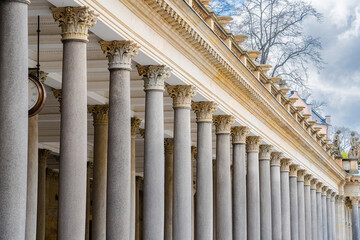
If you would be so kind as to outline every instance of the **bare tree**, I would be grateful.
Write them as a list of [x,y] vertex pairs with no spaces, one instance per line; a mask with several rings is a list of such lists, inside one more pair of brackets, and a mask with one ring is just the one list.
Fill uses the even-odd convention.
[[355,131],[353,131],[352,130],[347,127],[341,126],[332,126],[331,131],[331,137],[332,139],[334,135],[339,129],[341,132],[340,136],[341,142],[341,151],[348,152],[351,146],[350,140],[351,134],[353,132],[355,133],[355,136],[359,136],[359,133]]
[[[305,35],[303,28],[303,22],[309,18],[313,18],[318,21],[321,19],[321,15],[311,5],[303,0],[246,0],[241,4],[235,4],[232,13],[234,20],[229,25],[230,30],[235,34],[244,34],[249,36],[249,40],[245,43],[245,47],[262,52],[258,59],[261,64],[269,64],[273,66],[270,76],[283,78],[293,88],[297,90],[302,89],[307,89],[308,67],[311,65],[318,69],[324,64],[320,54],[321,44],[319,40],[310,36]],[[221,6],[226,6],[227,10],[223,12],[228,12],[228,5],[218,4],[219,0],[212,2],[221,15]]]

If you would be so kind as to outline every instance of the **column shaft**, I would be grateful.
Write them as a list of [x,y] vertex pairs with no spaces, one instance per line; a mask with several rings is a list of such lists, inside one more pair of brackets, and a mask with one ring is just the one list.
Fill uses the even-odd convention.
[[298,224],[299,232],[299,240],[307,240],[305,234],[306,234],[305,229],[305,205],[304,186],[304,177],[305,171],[303,170],[299,170],[298,173],[297,186],[298,200],[297,198],[298,206],[298,220],[299,226]]
[[[305,216],[305,239],[308,240],[312,240],[312,222],[311,205],[312,207],[311,195],[310,184],[306,184],[306,177],[308,176],[305,176],[304,196]],[[313,239],[316,240],[316,239],[317,238]]]
[[322,204],[321,195],[321,191],[317,190],[316,196],[317,200],[317,217],[318,235],[318,240],[322,240],[324,235],[323,234],[323,226],[322,215],[323,217],[322,210]]
[[[27,191],[26,214],[26,228],[25,239],[30,240],[36,239],[37,210],[38,198],[38,161],[39,163],[38,154],[38,115],[29,118],[28,123],[28,157],[27,180]],[[44,236],[42,239],[46,238]]]
[[273,152],[271,155],[271,190],[271,202],[272,224],[272,239],[275,240],[280,240],[282,239],[281,234],[282,236],[282,227],[281,218],[282,212],[281,191],[281,187],[280,166],[280,162],[282,155],[280,152]]
[[0,223],[0,239],[9,239],[16,240],[24,239],[26,226],[26,210],[28,147],[28,141],[27,137],[28,131],[28,57],[28,4],[31,1],[8,1],[0,1],[1,28],[0,26],[0,107],[1,110],[0,119],[0,215],[3,220]]
[[352,205],[352,236],[354,240],[359,239],[360,239],[359,226],[359,217],[358,208],[358,204],[354,205]]
[[173,157],[174,159],[173,150],[173,140],[172,138],[168,138],[166,139],[165,140],[165,224],[164,239],[167,240],[172,240],[172,236],[173,216]]
[[282,159],[281,162],[281,200],[282,208],[281,212],[282,234],[282,238],[283,240],[287,239],[291,239],[291,227],[290,206],[290,196],[289,175],[289,169],[290,159]]
[[[318,214],[317,207],[316,190],[316,186],[314,188],[312,182],[311,191],[310,189],[311,201],[311,226],[312,240],[318,240],[318,219],[317,212]],[[316,182],[314,183],[316,184]]]
[[328,230],[327,223],[328,221],[327,216],[328,218],[327,213],[327,211],[326,196],[324,192],[323,193],[322,197],[321,195],[322,207],[322,215],[323,231],[323,239],[326,240],[328,239]]
[[298,168],[298,166],[296,165],[291,165],[290,168],[290,175],[289,179],[290,191],[290,206],[291,226],[291,239],[294,240],[298,240],[299,238],[299,221],[298,206],[298,202],[297,181],[296,172]]
[[328,238],[329,240],[333,240],[332,237],[332,213],[330,200],[330,196],[327,196],[326,199],[327,215],[327,224],[328,234]]

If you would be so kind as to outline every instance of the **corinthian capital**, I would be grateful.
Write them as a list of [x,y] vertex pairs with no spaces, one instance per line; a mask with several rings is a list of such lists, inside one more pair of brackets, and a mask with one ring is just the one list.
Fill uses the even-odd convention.
[[318,182],[316,185],[316,192],[317,192],[321,193],[322,191],[323,183],[322,182]]
[[80,40],[88,43],[88,32],[89,28],[95,25],[97,21],[98,14],[95,14],[94,11],[90,10],[89,7],[62,7],[58,8],[51,8],[55,21],[58,21],[60,26],[62,30],[62,41],[69,40]]
[[209,101],[210,102],[205,102],[192,102],[192,108],[193,110],[196,114],[196,118],[197,122],[207,122],[211,123],[213,118],[213,114],[217,109],[217,103]]
[[306,174],[306,170],[302,169],[300,169],[299,171],[298,169],[297,176],[297,181],[300,182],[304,182],[305,174]]
[[283,156],[283,153],[279,152],[271,152],[270,159],[270,165],[273,166],[280,166],[281,164],[281,160]]
[[246,138],[250,132],[250,129],[248,127],[242,126],[231,127],[232,143],[235,144],[245,144],[246,142]]
[[248,136],[246,139],[246,151],[249,152],[259,152],[259,147],[262,141],[261,137],[257,136]]
[[289,166],[289,176],[292,177],[297,177],[297,173],[300,168],[299,165],[295,164],[293,164]]
[[46,163],[46,161],[49,156],[52,152],[51,150],[45,149],[39,149],[39,162],[42,163]]
[[270,160],[270,156],[273,149],[273,146],[271,145],[260,145],[259,150],[259,160]]
[[325,196],[327,195],[328,187],[327,186],[323,186],[322,189],[322,195]]
[[148,65],[140,66],[142,65],[137,65],[139,75],[143,77],[144,83],[144,90],[147,91],[151,90],[164,91],[164,81],[168,79],[169,78],[171,74],[171,70],[167,67],[163,65]]
[[291,159],[287,158],[283,158],[282,160],[281,158],[281,164],[280,171],[283,172],[289,172],[289,168],[291,163]]
[[354,206],[356,206],[356,208],[359,203],[360,198],[358,197],[349,197],[350,201],[351,201],[351,205]]
[[170,85],[166,87],[170,96],[173,100],[173,108],[190,108],[191,106],[191,100],[196,94],[196,89],[194,86],[188,85],[176,85],[172,86]]
[[109,69],[122,69],[131,70],[131,61],[134,56],[138,53],[140,47],[135,43],[131,41],[100,41],[101,48],[106,55],[108,59],[109,63],[108,62]]
[[94,125],[103,124],[108,124],[108,117],[109,109],[109,105],[89,105],[88,108],[88,112],[92,114],[93,118],[93,123]]
[[214,115],[213,118],[213,122],[215,126],[216,130],[216,134],[230,134],[231,128],[235,121],[235,119],[233,116],[229,115]]
[[311,182],[313,178],[311,174],[306,174],[304,177],[304,185],[306,186],[310,186],[311,184]]
[[141,123],[141,119],[137,118],[138,117],[135,117],[131,118],[131,134],[132,136],[136,136],[136,129],[139,128],[139,127]]
[[318,179],[314,178],[313,178],[310,183],[310,187],[312,190],[316,190],[317,188]]

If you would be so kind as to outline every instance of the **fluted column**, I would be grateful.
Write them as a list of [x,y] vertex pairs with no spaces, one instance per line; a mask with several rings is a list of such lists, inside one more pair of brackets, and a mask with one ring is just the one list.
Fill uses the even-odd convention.
[[328,238],[329,240],[333,240],[332,235],[332,214],[331,205],[330,198],[331,200],[332,191],[333,190],[329,189],[326,194],[326,202],[327,218],[327,222]]
[[213,116],[213,120],[216,130],[216,239],[228,240],[232,240],[232,224],[231,201],[231,188],[230,165],[230,133],[231,127],[234,122],[234,117],[227,115],[217,115]]
[[318,240],[318,231],[319,233],[318,226],[318,218],[317,201],[317,197],[316,188],[318,181],[316,178],[313,178],[310,183],[310,187],[311,203],[311,226],[312,240]]
[[297,198],[298,206],[298,210],[299,236],[299,240],[307,240],[305,234],[306,234],[305,229],[305,207],[304,184],[305,170],[300,169],[297,173],[297,186],[298,200]]
[[271,145],[260,145],[259,152],[259,162],[260,192],[260,235],[262,240],[272,240],[272,227],[271,210],[272,212],[271,205],[271,189],[270,166],[270,155],[273,148]]
[[213,240],[213,174],[212,151],[212,117],[217,108],[217,104],[213,102],[192,102],[192,108],[196,114],[197,130],[197,153],[196,176],[196,195],[195,208],[196,212],[195,217],[195,240]]
[[247,163],[247,227],[248,239],[255,240],[260,240],[261,225],[260,220],[260,189],[259,166],[259,146],[263,140],[257,136],[248,136],[246,139]]
[[323,235],[324,237],[323,230],[324,232],[323,222],[322,205],[322,201],[321,197],[322,189],[323,184],[320,182],[318,182],[316,186],[316,190],[317,206],[317,217],[318,235],[318,240],[323,240]]
[[164,120],[163,101],[164,81],[170,77],[170,69],[162,65],[138,66],[139,75],[143,76],[145,93],[145,131],[144,164],[144,213],[144,240],[158,240],[164,238],[164,171],[165,167],[164,156]]
[[272,152],[271,155],[270,163],[271,169],[271,181],[270,179],[271,185],[271,198],[272,228],[272,240],[281,240],[282,238],[282,230],[281,215],[282,211],[281,194],[281,188],[280,169],[281,159],[283,155],[281,152]]
[[130,186],[131,190],[130,189],[131,194],[131,198],[130,219],[130,225],[131,223],[130,230],[130,240],[135,240],[136,217],[136,152],[135,145],[136,131],[139,127],[141,123],[141,120],[136,117],[132,117],[134,118],[131,118],[131,188]]
[[62,30],[63,54],[62,77],[62,94],[60,144],[59,206],[59,219],[58,226],[59,240],[83,239],[85,235],[86,201],[86,173],[87,151],[87,67],[86,44],[88,41],[88,29],[93,26],[96,22],[97,15],[87,7],[66,7],[64,8],[52,8],[53,16],[55,20],[59,22]]
[[37,190],[38,188],[37,195],[37,212],[36,233],[36,239],[39,240],[44,240],[45,238],[46,216],[46,162],[48,157],[51,153],[51,151],[46,149],[39,149],[38,152],[38,185]]
[[130,97],[130,82],[131,60],[138,52],[139,47],[131,41],[100,41],[101,48],[108,58],[108,67],[110,74],[109,101],[108,153],[107,172],[107,186],[106,239],[130,239],[131,225],[130,221],[131,219],[131,120]]
[[108,138],[108,121],[109,105],[93,105],[88,107],[88,111],[92,114],[93,118],[94,132],[94,141],[93,160],[94,164],[93,171],[92,204],[92,239],[97,240],[106,240],[106,192],[107,170],[107,160]]
[[316,240],[316,238],[313,238],[312,235],[312,213],[311,206],[312,208],[311,190],[311,186],[312,175],[310,174],[306,174],[304,177],[304,198],[305,218],[305,239],[308,240]]
[[359,197],[350,197],[352,210],[352,236],[354,240],[359,239],[360,239],[359,224],[359,214],[358,209]]
[[174,143],[173,138],[167,138],[164,140],[165,156],[165,211],[165,220],[165,224],[164,239],[167,240],[172,240],[173,218],[173,172],[174,166],[173,168],[174,152]]
[[299,221],[298,206],[298,202],[297,181],[297,173],[299,169],[299,165],[295,164],[290,165],[289,181],[290,189],[290,206],[291,226],[291,239],[294,240],[298,240],[299,238]]
[[9,239],[16,240],[24,239],[26,228],[26,210],[27,186],[28,138],[26,137],[28,133],[28,8],[29,0],[5,0],[0,2],[0,13],[1,17],[0,26],[0,70],[1,74],[0,79],[0,110],[1,108],[0,120],[0,215],[2,219],[0,222],[0,239]]
[[191,171],[192,173],[191,162],[191,126],[190,117],[191,99],[196,95],[195,87],[188,85],[167,86],[169,95],[173,99],[174,119],[174,170],[173,175],[174,179],[173,216],[173,240],[187,239],[191,239],[191,214],[192,192]]
[[232,136],[233,154],[233,165],[232,190],[233,224],[233,239],[240,240],[247,240],[247,221],[246,198],[246,144],[246,138],[249,133],[249,128],[242,126],[244,127],[232,127],[231,132]]
[[281,165],[280,169],[281,173],[281,200],[282,208],[281,212],[282,234],[282,238],[283,240],[287,239],[291,239],[291,227],[290,206],[290,201],[289,172],[289,168],[291,161],[290,159],[284,158],[285,159],[281,159]]
[[326,197],[328,188],[327,186],[323,186],[322,189],[322,194],[321,198],[322,202],[322,214],[323,232],[323,238],[324,240],[328,240],[328,221],[327,210]]

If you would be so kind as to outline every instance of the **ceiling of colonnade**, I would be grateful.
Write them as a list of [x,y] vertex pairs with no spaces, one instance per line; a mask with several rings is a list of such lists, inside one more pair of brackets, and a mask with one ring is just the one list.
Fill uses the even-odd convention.
[[[59,103],[51,91],[52,88],[61,89],[62,67],[62,46],[59,25],[54,21],[50,10],[51,4],[45,0],[32,0],[29,9],[29,67],[35,67],[36,63],[37,38],[36,34],[37,26],[37,15],[40,15],[40,26],[41,30],[40,43],[40,58],[41,70],[49,74],[45,84],[47,92],[47,101],[45,106],[39,116],[39,147],[52,150],[55,154],[59,154],[60,128],[60,120]],[[87,45],[87,56],[88,104],[103,104],[108,102],[109,86],[109,74],[107,68],[107,60],[100,48],[99,41],[102,40],[90,32],[89,41]],[[143,90],[143,81],[139,76],[135,67],[137,63],[133,61],[133,69],[131,72],[131,108],[134,116],[144,120],[145,112],[145,93]],[[165,137],[171,137],[173,133],[173,116],[172,101],[165,90],[164,95],[164,107]],[[137,133],[136,142],[136,170],[138,174],[142,174],[143,170],[143,138]],[[88,114],[88,152],[89,160],[92,160],[93,137],[92,115]],[[192,144],[196,146],[196,131],[195,114],[191,114],[192,128]],[[59,169],[59,163],[53,155],[48,161],[48,167],[54,169]],[[213,139],[215,147],[215,134]],[[140,127],[144,127],[143,122]]]

